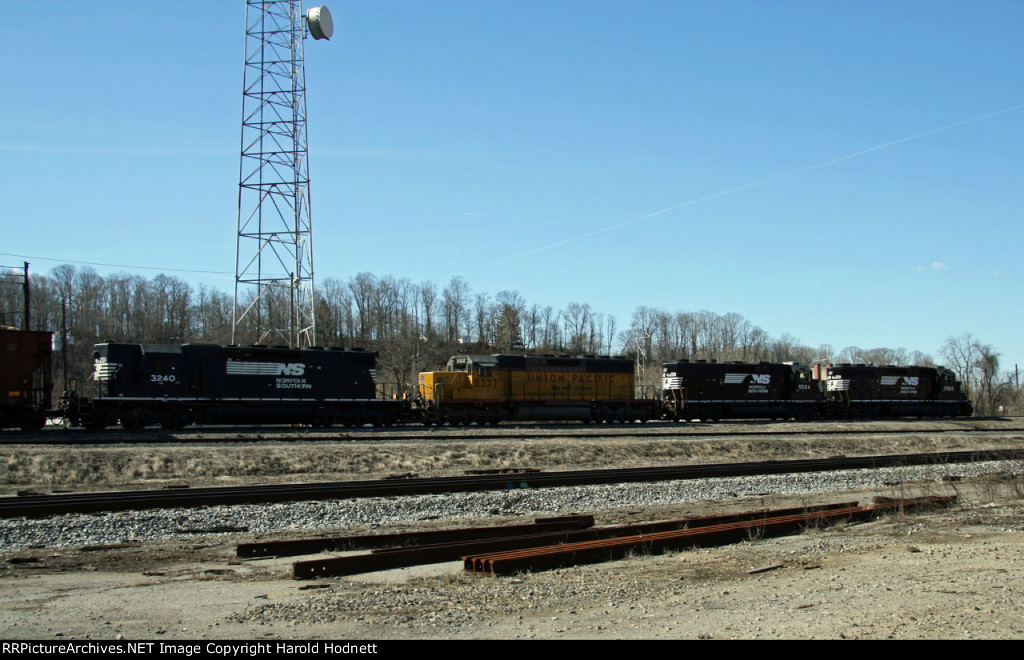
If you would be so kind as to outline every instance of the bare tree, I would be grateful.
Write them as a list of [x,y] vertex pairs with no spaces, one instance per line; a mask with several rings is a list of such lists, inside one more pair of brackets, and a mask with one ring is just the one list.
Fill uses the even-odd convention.
[[443,302],[446,345],[450,351],[460,342],[465,326],[465,319],[467,315],[471,289],[468,283],[464,278],[457,276],[452,278],[448,285],[443,292]]
[[419,288],[420,304],[420,308],[422,312],[422,334],[431,342],[434,338],[435,333],[434,324],[434,316],[436,312],[438,294],[436,285],[433,282],[427,281],[420,284]]
[[520,351],[524,348],[523,333],[523,318],[526,312],[526,301],[518,291],[502,290],[496,296],[495,314],[496,318],[494,322],[496,342],[501,349],[511,352]]
[[589,304],[575,302],[571,302],[567,306],[562,316],[570,351],[574,354],[582,354],[587,352],[588,342],[588,331],[592,312]]
[[479,293],[475,296],[474,303],[474,312],[476,323],[476,342],[481,350],[485,350],[494,343],[494,316],[489,294],[483,293]]
[[964,386],[977,414],[984,415],[994,414],[1000,388],[997,379],[999,365],[998,354],[988,345],[982,344],[969,332],[964,332],[959,335],[949,337],[940,350],[940,354]]

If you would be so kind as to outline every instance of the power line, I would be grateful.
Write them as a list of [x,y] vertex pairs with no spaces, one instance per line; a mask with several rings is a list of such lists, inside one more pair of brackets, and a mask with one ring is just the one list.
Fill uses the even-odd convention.
[[[149,270],[165,272],[175,272],[199,274],[220,275],[232,275],[232,272],[222,271],[196,270],[191,269],[171,268],[163,268],[151,266],[145,266],[82,261],[49,258],[45,257],[23,255],[8,253],[0,253],[0,256],[14,257],[38,261],[47,261],[79,265],[100,266],[104,267]],[[0,268],[6,268],[1,265]]]

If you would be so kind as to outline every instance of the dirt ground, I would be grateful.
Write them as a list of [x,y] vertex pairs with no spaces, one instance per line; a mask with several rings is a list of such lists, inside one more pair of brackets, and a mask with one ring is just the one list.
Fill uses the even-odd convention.
[[[868,523],[809,530],[794,536],[748,540],[742,543],[499,578],[463,574],[458,562],[309,582],[290,579],[292,558],[244,560],[235,558],[235,544],[255,540],[248,534],[224,534],[102,548],[39,549],[0,552],[0,639],[321,639],[346,640],[449,639],[812,639],[816,638],[921,639],[1022,639],[1024,631],[1024,476],[1001,474],[960,482],[894,486],[889,492],[826,493],[797,497],[764,496],[752,499],[694,503],[649,510],[594,511],[599,525],[851,500],[869,503],[875,495],[956,494],[960,500],[952,507],[884,517]],[[330,535],[338,529],[280,535],[286,537]],[[478,524],[505,524],[530,520],[497,517]],[[1021,447],[1020,439],[1010,434],[1005,445]]]

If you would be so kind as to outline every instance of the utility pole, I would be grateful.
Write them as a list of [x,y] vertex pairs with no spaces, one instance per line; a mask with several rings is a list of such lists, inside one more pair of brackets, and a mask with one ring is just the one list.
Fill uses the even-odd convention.
[[24,293],[23,298],[24,303],[23,324],[23,330],[28,331],[31,329],[30,324],[30,297],[29,262],[24,262],[24,280],[23,289]]

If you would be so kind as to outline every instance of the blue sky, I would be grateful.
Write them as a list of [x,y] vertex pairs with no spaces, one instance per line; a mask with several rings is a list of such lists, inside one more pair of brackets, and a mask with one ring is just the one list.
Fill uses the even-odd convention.
[[[968,331],[1000,351],[1005,369],[1024,362],[1021,309],[1024,189],[1024,3],[1014,0],[865,0],[853,1],[625,0],[354,0],[328,3],[337,29],[331,42],[305,42],[316,278],[347,278],[363,271],[444,285],[459,274],[479,293],[516,289],[530,302],[561,308],[575,300],[617,317],[622,329],[637,306],[739,313],[774,336],[788,333],[807,345],[898,347],[936,353],[946,337]],[[237,215],[244,9],[242,0],[177,0],[173,2],[6,3],[0,30],[0,262],[19,264],[24,254],[38,273],[64,262],[92,263],[98,272],[164,273],[231,291]]]

